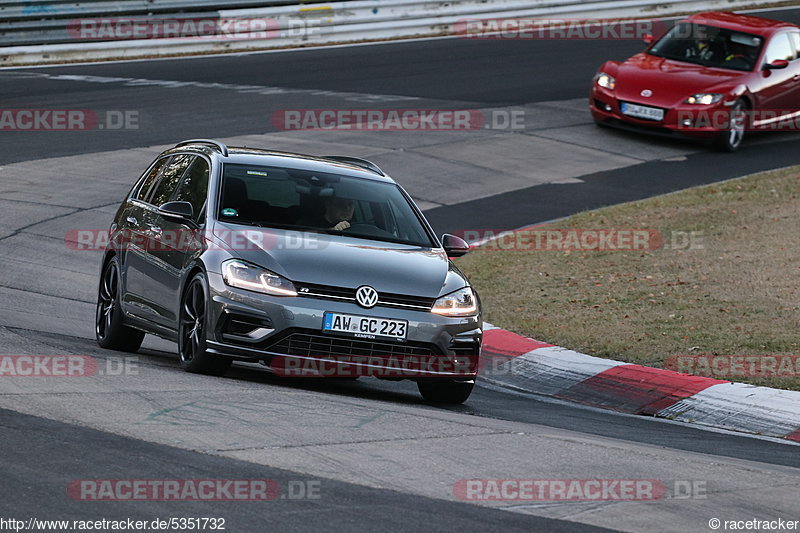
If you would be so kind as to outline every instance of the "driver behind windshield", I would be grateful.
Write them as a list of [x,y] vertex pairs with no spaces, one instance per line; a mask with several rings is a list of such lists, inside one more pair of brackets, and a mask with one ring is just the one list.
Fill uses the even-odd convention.
[[728,42],[728,53],[724,59],[724,65],[733,68],[750,69],[755,62],[755,50],[754,48],[735,41]]
[[305,217],[300,220],[300,224],[306,226],[322,228],[338,231],[343,231],[351,226],[350,221],[353,216],[355,208],[355,200],[347,198],[334,196],[325,198],[323,212],[309,217]]
[[685,51],[685,57],[688,59],[696,59],[705,62],[718,61],[724,52],[723,52],[721,43],[711,38],[702,38],[695,42],[693,46],[689,48]]

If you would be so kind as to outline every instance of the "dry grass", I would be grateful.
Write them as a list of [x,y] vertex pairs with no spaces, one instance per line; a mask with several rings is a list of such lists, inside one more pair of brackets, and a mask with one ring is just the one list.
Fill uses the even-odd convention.
[[[654,229],[660,231],[667,243],[662,249],[641,252],[603,251],[505,251],[477,249],[457,262],[481,293],[487,321],[511,331],[601,357],[660,367],[670,355],[701,354],[742,355],[800,354],[800,200],[800,166],[683,191],[638,202],[582,213],[542,228],[585,228]],[[800,390],[800,377],[733,378],[761,385]],[[694,249],[674,249],[669,243],[672,232],[701,232]]]

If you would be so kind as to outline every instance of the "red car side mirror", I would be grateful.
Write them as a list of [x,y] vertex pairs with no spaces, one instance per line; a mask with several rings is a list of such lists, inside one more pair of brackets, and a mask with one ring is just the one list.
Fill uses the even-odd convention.
[[648,45],[653,43],[655,39],[653,35],[651,34],[646,34],[645,36],[644,34],[643,41]]
[[770,63],[766,64],[764,68],[768,70],[775,70],[784,69],[789,66],[789,61],[782,59],[777,59]]

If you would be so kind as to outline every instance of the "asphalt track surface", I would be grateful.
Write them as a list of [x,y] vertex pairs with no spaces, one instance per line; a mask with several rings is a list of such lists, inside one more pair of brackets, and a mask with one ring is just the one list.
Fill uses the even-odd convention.
[[[504,531],[602,532],[608,529],[478,507],[464,503],[448,502],[328,480],[312,486],[326,496],[317,500],[292,500],[289,490],[284,490],[281,499],[264,502],[151,502],[146,507],[139,502],[94,503],[94,509],[85,505],[81,514],[76,514],[76,502],[63,498],[64,489],[72,480],[91,478],[91,472],[100,470],[116,479],[215,479],[224,471],[227,479],[270,479],[287,488],[288,483],[315,482],[313,478],[295,473],[149,443],[4,410],[0,410],[3,427],[0,443],[5,451],[2,466],[3,485],[18,489],[5,492],[2,506],[4,517],[23,519],[42,515],[45,507],[48,520],[76,520],[93,515],[101,505],[106,520],[140,520],[150,522],[155,518],[167,519],[179,513],[183,516],[224,517],[228,531],[366,531],[371,523],[387,533],[413,530],[446,531],[478,529],[489,530],[502,523]],[[34,464],[29,460],[34,454],[40,457]],[[21,448],[20,442],[28,442],[28,446]],[[31,502],[32,494],[39,501]]]
[[[588,96],[590,80],[602,62],[612,59],[622,60],[643,49],[639,40],[486,40],[450,38],[359,46],[299,50],[262,54],[237,54],[169,60],[127,62],[0,71],[0,75],[17,72],[83,75],[261,86],[291,89],[407,96],[420,99],[413,107],[433,109],[510,106]],[[173,143],[177,138],[216,138],[262,132],[269,128],[270,111],[275,110],[274,97],[237,93],[221,95],[199,89],[196,93],[148,87],[119,87],[113,84],[74,84],[33,78],[0,85],[0,100],[5,108],[42,107],[72,109],[84,104],[95,109],[138,109],[143,125],[138,132],[95,131],[52,142],[53,132],[5,135],[0,164],[46,157]],[[326,96],[299,94],[289,100],[290,108],[325,108]],[[762,14],[800,24],[800,10],[785,10]],[[713,168],[738,168],[737,158],[717,161]],[[766,158],[750,152],[749,156],[768,163]],[[797,145],[786,146],[785,151],[796,152]],[[687,173],[698,169],[687,164]],[[402,107],[393,102],[383,107]]]
[[[52,132],[4,132],[0,165],[34,159],[172,143],[182,138],[219,138],[271,131],[270,114],[279,109],[395,108],[410,107],[408,101],[390,99],[380,103],[330,98],[338,93],[389,95],[415,98],[411,106],[424,109],[464,109],[511,106],[584,97],[595,69],[607,59],[623,59],[642,49],[642,43],[635,40],[578,41],[574,40],[480,40],[453,38],[255,54],[243,54],[163,60],[0,70],[0,100],[4,108],[35,108],[46,107],[54,109],[137,110],[140,129],[120,131],[97,130],[68,135]],[[590,176],[581,185],[546,185],[430,211],[428,215],[436,230],[447,231],[462,228],[465,212],[482,222],[472,227],[508,229],[561,217],[574,212],[646,197],[682,188],[797,163],[800,139],[767,146],[748,146],[732,155],[704,151],[678,163],[659,161]],[[115,83],[86,83],[38,78],[44,73],[51,76],[68,75],[273,87],[287,90],[285,94],[267,95],[231,91],[223,93],[192,87],[181,88],[121,86]],[[784,10],[762,14],[800,24],[800,10]],[[653,143],[682,145],[682,141],[652,139]],[[493,207],[499,203],[505,207],[500,212]],[[19,78],[21,72],[33,77]]]
[[[45,107],[52,108],[137,109],[147,127],[137,131],[84,133],[77,135],[47,133],[3,133],[0,165],[37,159],[173,143],[178,138],[233,136],[267,131],[272,97],[232,92],[224,96],[201,88],[121,87],[115,84],[54,81],[38,74],[116,77],[266,86],[289,89],[279,107],[321,108],[330,100],[319,91],[416,97],[415,108],[478,108],[518,105],[583,97],[595,68],[608,58],[623,58],[641,49],[641,43],[621,41],[482,41],[442,39],[364,46],[258,54],[18,70],[32,75],[21,79],[14,71],[0,71],[0,101],[4,108]],[[231,522],[231,531],[309,530],[451,531],[469,529],[516,531],[567,531],[594,530],[577,522],[516,513],[324,478],[325,499],[275,502],[271,508],[249,503],[149,503],[79,504],[64,497],[64,485],[77,478],[269,478],[277,481],[307,479],[309,475],[93,429],[85,424],[52,420],[0,409],[0,441],[5,457],[1,463],[2,516],[23,518],[47,511],[42,518],[137,517],[150,520],[156,516],[223,515]],[[435,413],[577,432],[587,444],[596,438],[654,447],[661,451],[706,454],[711,464],[730,460],[760,463],[764,470],[781,467],[800,468],[800,448],[792,445],[652,419],[610,413],[487,388],[478,388],[465,406],[435,410],[420,401],[412,384],[363,381],[352,383],[286,383],[259,371],[244,368],[231,371],[231,381],[294,393],[309,391],[346,402],[363,401],[394,405],[419,414]],[[427,216],[440,232],[462,227],[465,216],[474,219],[475,227],[512,228],[561,217],[579,211],[797,163],[800,141],[752,146],[730,156],[703,151],[675,161],[657,161],[581,177],[581,183],[541,185],[427,211]],[[55,353],[81,353],[103,358],[114,354],[98,349],[91,340],[15,327],[15,334],[51,347]],[[162,351],[144,350],[141,363],[166,385],[180,373],[174,357]],[[800,11],[780,11],[773,17],[800,22]],[[406,105],[404,100],[386,101],[384,108]]]

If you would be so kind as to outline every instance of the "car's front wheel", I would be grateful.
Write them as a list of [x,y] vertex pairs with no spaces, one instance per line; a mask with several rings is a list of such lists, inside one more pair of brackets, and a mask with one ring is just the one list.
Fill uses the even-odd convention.
[[466,401],[470,395],[474,387],[474,381],[459,381],[451,379],[431,379],[429,380],[418,380],[417,385],[421,396],[428,402],[440,404],[460,404]]
[[207,279],[203,273],[197,273],[189,283],[182,298],[179,319],[178,348],[181,367],[186,371],[214,375],[223,375],[231,365],[232,360],[223,356],[208,353],[206,343],[208,298]]
[[105,265],[102,271],[98,294],[96,310],[96,341],[102,348],[130,352],[136,352],[143,342],[144,332],[125,326],[123,322],[123,314],[120,304],[122,288],[119,264],[116,257],[111,257]]
[[716,142],[716,148],[721,151],[726,152],[735,152],[741,145],[745,136],[747,121],[746,104],[739,99],[731,108],[728,120],[727,129],[723,130],[719,135]]

